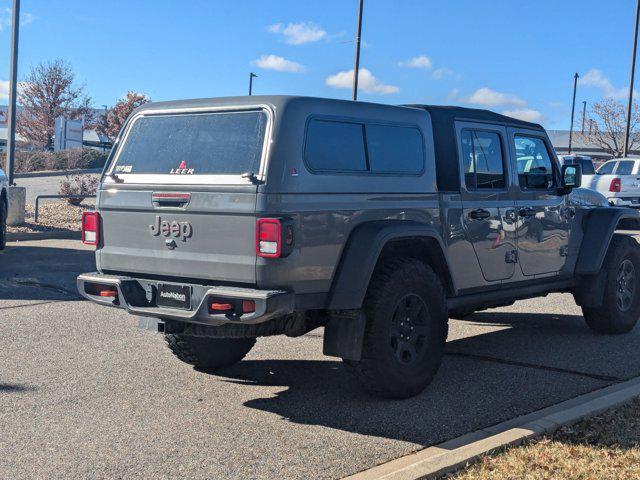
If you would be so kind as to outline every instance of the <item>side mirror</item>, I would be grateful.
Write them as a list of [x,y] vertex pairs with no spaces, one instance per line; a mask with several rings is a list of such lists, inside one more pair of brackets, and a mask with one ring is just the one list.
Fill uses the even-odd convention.
[[563,165],[561,171],[561,187],[566,191],[570,191],[574,188],[580,187],[582,178],[582,169],[580,165]]

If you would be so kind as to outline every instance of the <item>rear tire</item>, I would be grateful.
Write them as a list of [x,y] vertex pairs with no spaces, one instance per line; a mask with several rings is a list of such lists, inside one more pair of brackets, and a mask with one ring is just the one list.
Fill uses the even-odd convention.
[[256,338],[236,339],[218,338],[196,337],[179,334],[166,334],[165,339],[169,348],[181,361],[194,366],[197,370],[212,372],[220,368],[228,367],[237,363],[242,360],[255,344]]
[[365,298],[364,309],[367,319],[361,361],[344,361],[348,369],[354,374],[366,391],[376,396],[387,398],[403,399],[419,394],[430,384],[440,365],[448,330],[448,317],[444,292],[441,282],[431,268],[418,260],[407,258],[398,258],[387,261],[375,271]]
[[603,272],[606,276],[604,297],[602,305],[598,307],[582,307],[583,315],[588,326],[593,330],[602,334],[622,334],[631,331],[635,326],[640,316],[640,247],[636,241],[627,235],[615,234],[612,239],[602,267]]

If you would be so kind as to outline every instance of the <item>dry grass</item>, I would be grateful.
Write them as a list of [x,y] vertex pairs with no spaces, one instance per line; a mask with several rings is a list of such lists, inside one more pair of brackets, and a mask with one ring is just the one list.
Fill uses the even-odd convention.
[[87,199],[79,206],[73,206],[65,201],[57,201],[41,202],[39,209],[39,220],[36,225],[34,215],[35,209],[33,205],[26,205],[25,225],[13,227],[8,227],[8,232],[17,233],[50,231],[54,230],[69,231],[81,231],[81,220],[82,212],[88,210],[93,210],[95,201],[94,199]]
[[499,453],[484,457],[464,470],[448,476],[450,480],[522,479],[526,480],[551,479],[627,480],[640,478],[640,400],[636,399],[633,403],[590,418],[568,427],[564,427],[553,435],[529,442],[523,446],[510,448]]

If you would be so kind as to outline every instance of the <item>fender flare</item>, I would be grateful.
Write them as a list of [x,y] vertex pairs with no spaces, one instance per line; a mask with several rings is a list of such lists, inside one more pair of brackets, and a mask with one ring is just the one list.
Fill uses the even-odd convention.
[[413,221],[391,220],[367,222],[355,228],[351,234],[343,250],[338,268],[334,276],[328,303],[328,310],[345,310],[361,308],[373,271],[382,250],[387,243],[394,240],[416,238],[427,238],[436,240],[444,257],[445,266],[449,269],[449,263],[445,252],[444,243],[438,230],[434,226]]
[[626,224],[625,227],[631,227],[635,229],[640,229],[640,212],[629,208],[621,207],[599,207],[593,209],[586,217],[584,221],[584,232],[575,269],[575,275],[594,275],[600,272],[613,235],[621,221]]

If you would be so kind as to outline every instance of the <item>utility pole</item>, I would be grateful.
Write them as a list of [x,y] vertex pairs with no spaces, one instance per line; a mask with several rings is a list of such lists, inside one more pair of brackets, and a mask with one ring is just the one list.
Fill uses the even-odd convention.
[[581,132],[583,136],[585,132],[585,128],[586,110],[586,106],[587,102],[583,100],[582,104],[583,104],[582,117],[582,121]]
[[354,75],[353,80],[353,101],[357,100],[358,87],[359,67],[360,59],[361,37],[362,24],[363,4],[363,0],[359,0],[358,18],[357,29],[356,43],[355,58]]
[[571,154],[572,148],[572,142],[573,130],[574,120],[575,106],[577,87],[577,82],[579,77],[578,73],[575,73],[574,78],[573,100],[572,103],[571,118],[569,135],[568,154]]
[[[108,105],[103,104],[104,112],[104,120],[106,126],[108,124],[107,119],[108,121]],[[103,154],[106,153],[106,147],[105,142],[102,138],[101,141],[103,150]]]
[[249,86],[249,96],[253,95],[252,94],[253,78],[256,77],[256,78],[258,77],[255,73],[251,72],[250,71]]
[[636,5],[636,13],[634,33],[634,38],[632,52],[631,70],[627,111],[627,119],[623,153],[623,157],[628,156],[629,148],[630,126],[631,122],[633,98],[634,80],[636,57],[636,53],[638,34],[638,25],[640,17],[640,0],[637,0]]
[[7,173],[9,185],[13,185],[14,175],[15,141],[16,117],[16,107],[18,55],[19,29],[20,7],[20,0],[13,0],[12,34],[11,47],[10,86],[10,94],[8,112],[7,158]]

